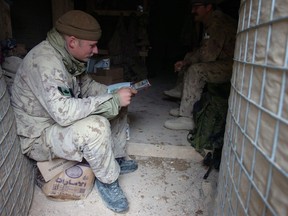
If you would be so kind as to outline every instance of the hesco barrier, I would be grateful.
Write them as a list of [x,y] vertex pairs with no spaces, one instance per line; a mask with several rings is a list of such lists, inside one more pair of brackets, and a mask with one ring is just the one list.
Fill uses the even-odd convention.
[[20,145],[18,136],[16,134],[16,124],[12,107],[10,105],[10,98],[1,67],[0,68],[0,216],[23,216],[28,215],[33,196],[34,182],[33,163],[21,153]]
[[235,59],[233,71],[231,92],[229,100],[229,107],[219,179],[218,193],[216,201],[215,215],[283,215],[288,216],[288,86],[288,0],[282,0],[242,0],[240,5],[237,38],[235,50]]

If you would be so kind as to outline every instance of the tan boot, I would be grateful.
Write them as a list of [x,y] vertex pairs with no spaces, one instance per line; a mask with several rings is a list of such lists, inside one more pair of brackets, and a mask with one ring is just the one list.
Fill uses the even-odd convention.
[[169,113],[171,116],[178,117],[180,116],[180,112],[179,108],[175,108],[171,109]]
[[177,90],[179,89],[173,88],[175,89],[167,90],[163,92],[164,94],[165,95],[169,97],[180,99],[181,99],[181,91]]
[[175,119],[167,120],[164,124],[164,126],[169,129],[176,130],[192,130],[194,127],[195,126],[192,117],[191,118],[187,117],[179,117]]

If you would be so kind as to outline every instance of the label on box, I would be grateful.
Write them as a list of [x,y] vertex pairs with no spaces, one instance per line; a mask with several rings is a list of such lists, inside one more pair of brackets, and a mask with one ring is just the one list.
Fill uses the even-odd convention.
[[50,182],[45,182],[40,172],[37,173],[36,178],[36,184],[41,188],[43,192],[47,197],[52,199],[61,201],[70,200],[78,200],[86,198],[88,194],[92,191],[94,184],[95,176],[92,170],[89,165],[83,163],[79,163],[61,172],[49,181]]

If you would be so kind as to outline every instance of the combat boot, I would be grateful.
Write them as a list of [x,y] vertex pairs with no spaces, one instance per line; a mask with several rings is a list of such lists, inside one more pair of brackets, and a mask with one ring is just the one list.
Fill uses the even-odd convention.
[[171,116],[178,117],[180,116],[180,109],[178,108],[175,108],[171,109],[169,113]]
[[175,119],[167,120],[164,124],[164,126],[169,129],[176,130],[192,130],[194,127],[194,122],[192,118],[188,117],[179,117]]
[[120,175],[123,174],[125,174],[136,171],[138,169],[138,165],[136,161],[134,160],[127,160],[123,157],[119,157],[121,158],[116,158],[116,160],[118,163],[120,167]]
[[166,96],[178,99],[181,99],[181,92],[178,88],[174,88],[174,89],[163,91],[165,92],[163,92],[165,96],[166,94]]
[[95,187],[97,188],[100,195],[106,206],[113,211],[118,213],[127,211],[129,207],[128,206],[128,201],[123,192],[119,184],[118,180],[110,184],[103,183],[96,179],[95,182]]

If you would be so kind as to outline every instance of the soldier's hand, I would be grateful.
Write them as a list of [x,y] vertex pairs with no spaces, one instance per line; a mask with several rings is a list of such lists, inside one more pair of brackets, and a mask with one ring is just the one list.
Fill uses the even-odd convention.
[[137,95],[137,91],[134,89],[127,87],[123,87],[125,88],[120,88],[117,92],[118,96],[119,94],[120,105],[121,107],[125,107],[129,105],[131,102],[131,97],[135,95],[136,93]]
[[177,72],[181,71],[182,67],[185,65],[184,62],[185,61],[177,61],[174,65],[174,71]]

